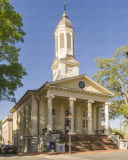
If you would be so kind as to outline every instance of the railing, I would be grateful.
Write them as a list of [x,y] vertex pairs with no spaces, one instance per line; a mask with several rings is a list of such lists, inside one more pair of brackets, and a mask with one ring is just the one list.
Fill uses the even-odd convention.
[[82,129],[82,134],[86,134],[87,136],[87,133],[85,129]]
[[[50,131],[50,134],[62,134],[62,131],[60,130],[55,129],[52,131]],[[46,132],[47,134],[47,128],[43,128],[45,129],[42,129],[43,133],[44,136]]]
[[104,131],[105,131],[107,136],[108,136],[119,148],[120,144],[117,139],[110,134],[105,128]]
[[47,131],[47,128],[43,128],[45,129],[42,129],[43,133],[44,136]]
[[104,130],[95,130],[95,135],[100,135],[104,134]]
[[62,131],[60,130],[55,129],[50,133],[53,134],[62,134]]

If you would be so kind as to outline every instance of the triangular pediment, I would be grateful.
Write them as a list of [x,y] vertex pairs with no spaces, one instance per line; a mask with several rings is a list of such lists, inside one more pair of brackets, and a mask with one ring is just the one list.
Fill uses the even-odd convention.
[[80,81],[83,81],[85,84],[85,88],[83,89],[82,90],[93,92],[98,93],[104,94],[108,94],[112,96],[114,96],[114,94],[110,91],[102,86],[86,75],[78,75],[80,76],[76,76],[68,78],[67,78],[60,80],[59,80],[52,82],[46,84],[50,86],[61,87],[71,89],[81,90],[81,88],[80,88],[78,84],[79,84]]

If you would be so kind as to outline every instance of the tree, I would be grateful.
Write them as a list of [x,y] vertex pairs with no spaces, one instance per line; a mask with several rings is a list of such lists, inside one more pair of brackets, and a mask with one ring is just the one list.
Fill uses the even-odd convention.
[[125,56],[127,52],[128,44],[126,47],[122,46],[118,49],[116,51],[112,58],[111,57],[109,58],[108,59],[99,57],[95,60],[98,64],[98,68],[99,68],[94,75],[94,80],[95,80],[102,85],[114,93],[115,93],[115,97],[111,99],[110,112],[110,118],[114,118],[113,119],[117,117],[122,116],[127,120],[127,124],[125,137],[124,140],[128,141],[128,58]]
[[22,78],[27,74],[21,63],[19,63],[19,58],[18,60],[20,49],[21,48],[17,48],[16,45],[19,42],[24,42],[23,36],[24,36],[27,34],[21,29],[23,25],[22,21],[22,17],[21,14],[17,13],[14,10],[14,8],[11,4],[10,6],[9,0],[0,0],[0,101],[5,100],[11,101],[15,102],[14,93],[14,92],[18,87],[22,87],[23,85],[21,81]]
[[2,124],[2,120],[0,120],[0,124]]

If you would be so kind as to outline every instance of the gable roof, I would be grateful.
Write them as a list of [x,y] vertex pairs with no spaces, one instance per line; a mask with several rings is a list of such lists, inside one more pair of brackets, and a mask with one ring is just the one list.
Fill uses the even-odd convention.
[[58,80],[51,82],[46,83],[46,86],[53,86],[60,87],[64,87],[72,89],[78,89],[82,90],[78,87],[78,82],[81,80],[85,82],[86,86],[85,89],[86,91],[90,91],[102,93],[112,95],[110,96],[115,96],[115,94],[110,91],[95,81],[91,78],[84,74],[83,75],[75,76],[72,77],[59,80]]

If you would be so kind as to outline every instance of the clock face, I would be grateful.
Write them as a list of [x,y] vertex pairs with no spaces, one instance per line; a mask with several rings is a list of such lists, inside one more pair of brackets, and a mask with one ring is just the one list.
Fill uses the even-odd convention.
[[84,89],[85,87],[85,83],[83,81],[79,81],[78,86],[80,87],[78,88]]
[[73,71],[72,67],[67,67],[66,70],[67,73],[71,74]]

